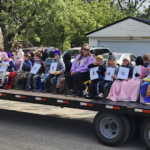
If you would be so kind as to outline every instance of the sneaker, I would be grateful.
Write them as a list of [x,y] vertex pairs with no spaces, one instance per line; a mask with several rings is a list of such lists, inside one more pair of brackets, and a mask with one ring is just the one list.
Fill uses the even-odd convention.
[[66,96],[70,97],[68,96],[73,97],[75,94],[75,92],[73,91],[74,92],[70,91],[64,95]]
[[31,88],[28,87],[24,90],[27,91],[31,91]]
[[108,96],[105,98],[109,100],[111,98]]
[[101,92],[98,96],[98,97],[103,98],[103,94]]
[[24,88],[20,86],[18,87],[16,87],[15,90],[23,90]]
[[45,90],[43,90],[42,93],[49,93],[51,91]]
[[54,91],[53,94],[60,94],[56,91]]
[[77,98],[78,97],[83,97],[82,92],[79,91],[73,96]]
[[35,88],[33,88],[32,92],[37,92],[39,91]]

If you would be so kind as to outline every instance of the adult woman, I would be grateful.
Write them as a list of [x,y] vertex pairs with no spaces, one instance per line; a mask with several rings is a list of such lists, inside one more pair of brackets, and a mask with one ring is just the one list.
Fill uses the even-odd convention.
[[[69,87],[69,92],[65,95],[68,96],[73,96],[78,97],[82,96],[82,84],[84,81],[88,81],[90,79],[89,74],[89,72],[88,65],[94,63],[95,61],[94,57],[90,54],[89,49],[89,45],[87,44],[83,44],[80,51],[80,54],[77,56],[76,57],[73,63],[71,68],[71,72],[70,72],[66,74],[65,73],[65,78],[67,86]],[[77,88],[77,90],[78,90],[76,94],[75,95],[74,88],[73,84],[75,84]]]

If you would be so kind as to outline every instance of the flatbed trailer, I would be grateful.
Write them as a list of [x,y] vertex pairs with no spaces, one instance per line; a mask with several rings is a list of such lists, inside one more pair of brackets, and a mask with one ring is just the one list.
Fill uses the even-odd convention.
[[91,99],[77,98],[71,97],[67,97],[63,95],[54,94],[48,93],[31,92],[27,92],[19,90],[2,90],[1,88],[0,93],[0,99],[7,100],[23,102],[40,104],[47,105],[59,106],[63,108],[64,107],[74,108],[79,109],[98,111],[97,115],[95,117],[93,122],[93,126],[96,136],[99,140],[99,141],[105,145],[110,146],[115,146],[123,144],[125,142],[133,137],[136,131],[137,120],[139,122],[140,122],[141,127],[140,128],[141,132],[140,130],[141,139],[144,144],[148,150],[150,150],[150,106],[132,102],[114,102],[104,99],[97,100]]

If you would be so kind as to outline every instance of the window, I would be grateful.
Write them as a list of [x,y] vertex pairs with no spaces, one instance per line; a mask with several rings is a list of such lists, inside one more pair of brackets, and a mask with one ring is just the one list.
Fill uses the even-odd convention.
[[132,61],[136,62],[134,61],[136,61],[136,57],[133,55],[131,55]]
[[63,57],[66,53],[67,53],[71,55],[71,58],[75,58],[79,53],[79,50],[69,50],[65,51],[62,55],[62,59]]
[[95,53],[95,56],[105,54],[103,53],[108,53],[111,52],[107,49],[94,49]]

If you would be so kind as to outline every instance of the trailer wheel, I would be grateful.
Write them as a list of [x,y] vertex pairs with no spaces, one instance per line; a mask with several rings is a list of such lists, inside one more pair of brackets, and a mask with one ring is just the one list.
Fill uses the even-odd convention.
[[128,141],[133,138],[137,129],[136,120],[135,122],[135,117],[133,116],[128,116],[129,122],[130,122],[131,130],[129,137],[127,140]]
[[99,141],[105,145],[110,146],[115,146],[119,145],[123,143],[128,139],[130,132],[130,124],[128,118],[126,116],[117,114],[115,113],[106,113],[100,112],[95,116],[93,124],[94,125],[94,129],[96,136],[99,140]]
[[143,143],[148,150],[150,149],[150,119],[147,119],[147,121],[146,119],[142,125],[140,133],[141,137],[141,139]]

